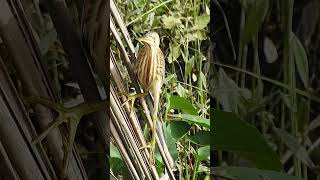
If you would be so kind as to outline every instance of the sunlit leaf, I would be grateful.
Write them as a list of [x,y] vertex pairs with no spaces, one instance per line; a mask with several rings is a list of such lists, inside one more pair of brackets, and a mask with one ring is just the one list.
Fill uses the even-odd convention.
[[192,78],[193,82],[196,82],[197,81],[197,77],[196,74],[192,73]]
[[184,88],[181,84],[178,84],[176,88],[176,91],[180,97],[186,97],[186,96],[188,92],[188,90]]
[[195,22],[193,28],[192,26],[192,30],[201,30],[207,27],[207,23],[208,24],[210,20],[210,16],[208,15],[202,15],[204,16],[199,16],[195,18]]
[[171,29],[177,25],[182,23],[181,22],[180,18],[178,18],[171,16],[165,16],[162,18],[163,26],[163,27],[167,29]]
[[171,115],[172,117],[181,118],[182,120],[191,124],[196,124],[202,127],[209,128],[210,128],[210,123],[209,119],[206,119],[199,116],[192,115],[186,114],[180,114],[176,115]]
[[198,159],[201,161],[208,159],[208,158],[210,155],[210,146],[203,146],[205,147],[200,147],[197,151]]
[[192,115],[196,115],[198,114],[197,111],[193,105],[190,101],[182,97],[178,96],[171,96],[170,99],[170,105],[169,109],[177,109],[181,110],[185,113],[188,113]]
[[207,82],[207,78],[203,73],[201,70],[200,74],[200,78],[202,82],[202,84],[205,90],[207,90],[207,85],[208,87]]

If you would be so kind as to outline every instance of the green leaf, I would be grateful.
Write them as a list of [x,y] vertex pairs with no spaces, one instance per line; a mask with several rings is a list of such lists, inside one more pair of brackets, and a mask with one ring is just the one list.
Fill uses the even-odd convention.
[[304,48],[302,44],[298,38],[296,37],[294,33],[292,33],[291,36],[292,43],[290,44],[292,47],[292,51],[297,68],[300,78],[301,78],[305,88],[308,88],[309,80],[309,69],[307,56]]
[[280,138],[283,142],[295,155],[299,160],[309,167],[314,167],[314,164],[310,158],[305,148],[301,145],[300,144],[297,139],[290,134],[284,130],[276,128],[273,128],[273,129],[278,137],[280,137]]
[[195,18],[195,22],[193,28],[192,26],[192,30],[201,30],[207,27],[207,23],[208,24],[210,20],[210,16],[208,15],[202,15],[204,16],[199,16]]
[[274,171],[258,169],[253,168],[239,167],[216,167],[211,169],[210,173],[211,172],[215,175],[219,175],[225,177],[229,177],[229,179],[240,180],[301,180],[303,179],[293,176],[291,176],[287,174]]
[[121,156],[117,148],[112,144],[110,144],[110,157],[112,158],[116,158],[121,159]]
[[255,0],[255,2],[251,5],[250,5],[248,10],[247,12],[244,30],[243,34],[244,38],[243,36],[244,43],[246,43],[250,41],[256,34],[258,31],[260,26],[264,19],[269,7],[269,1],[265,0]]
[[212,137],[213,141],[213,147],[218,150],[222,150],[234,152],[238,154],[242,157],[250,161],[255,164],[257,168],[267,169],[272,170],[281,170],[282,168],[281,163],[277,155],[268,144],[264,138],[255,127],[242,120],[236,115],[234,113],[215,110],[213,108],[211,111],[214,124],[213,127],[213,133]]
[[164,16],[163,19],[162,17],[163,27],[167,29],[171,29],[177,25],[182,24],[180,18],[178,18],[171,16],[167,17],[169,16]]
[[207,82],[207,78],[201,70],[200,74],[200,78],[198,79],[200,79],[205,90],[209,90],[208,89],[207,85],[208,86]]
[[169,126],[165,126],[164,122],[163,124],[163,128],[165,137],[165,141],[167,145],[169,152],[174,160],[176,160],[178,158],[178,154],[175,142],[177,141],[172,137],[172,134]]
[[186,62],[185,68],[186,66],[185,71],[185,75],[187,75],[191,74],[192,70],[194,67],[195,62],[195,58],[193,55],[191,58],[184,62]]
[[184,98],[179,96],[171,96],[169,100],[170,100],[170,106],[169,110],[172,109],[176,109],[181,110],[185,113],[191,114],[192,115],[196,115],[198,114],[197,111],[191,102]]
[[186,114],[181,114],[177,115],[170,115],[177,118],[181,118],[182,120],[191,124],[196,124],[202,127],[209,128],[210,128],[210,123],[209,119],[206,119],[198,116]]
[[206,146],[204,147],[200,147],[197,151],[198,159],[201,161],[208,159],[208,158],[210,155],[210,146]]
[[169,130],[169,131],[171,135],[175,140],[179,140],[182,137],[189,131],[191,127],[192,126],[187,123],[182,121],[172,121],[174,122],[170,122],[168,126]]
[[110,167],[115,175],[119,175],[119,174],[123,175],[124,178],[129,179],[130,179],[130,175],[128,170],[124,163],[123,162],[120,154],[118,150],[114,145],[110,143]]
[[175,92],[176,91],[180,97],[186,97],[188,92],[187,88],[186,90],[180,83],[177,85]]
[[210,145],[210,131],[208,131],[202,130],[197,132],[193,135],[189,135],[187,138],[193,143],[199,145],[205,146]]
[[171,63],[172,63],[172,62],[177,60],[181,54],[180,49],[180,45],[176,43],[170,43],[170,52],[168,58],[168,62]]

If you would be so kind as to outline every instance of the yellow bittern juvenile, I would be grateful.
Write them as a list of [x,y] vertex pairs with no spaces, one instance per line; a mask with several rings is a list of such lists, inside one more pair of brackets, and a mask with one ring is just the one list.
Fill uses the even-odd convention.
[[165,70],[165,63],[163,53],[159,47],[160,41],[159,35],[155,32],[149,32],[144,36],[137,39],[144,44],[143,48],[139,50],[137,61],[135,65],[135,72],[144,91],[142,95],[146,95],[150,91],[154,101],[154,107],[151,115],[153,123],[151,129],[152,134],[151,145],[151,153],[150,160],[154,165],[154,156],[156,132],[157,118],[158,109],[159,105],[159,101]]

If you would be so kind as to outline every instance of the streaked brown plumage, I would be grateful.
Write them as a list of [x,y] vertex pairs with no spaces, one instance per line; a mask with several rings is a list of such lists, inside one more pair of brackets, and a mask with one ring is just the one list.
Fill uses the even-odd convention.
[[151,156],[152,163],[154,163],[154,154],[155,144],[157,117],[161,88],[163,84],[163,80],[165,71],[165,63],[163,53],[159,47],[160,41],[159,35],[154,32],[148,32],[144,37],[137,39],[144,43],[144,47],[139,51],[138,57],[138,61],[135,66],[135,72],[145,92],[150,91],[153,97],[154,103],[154,108],[152,112],[152,117],[153,125],[152,130],[151,151],[152,155]]

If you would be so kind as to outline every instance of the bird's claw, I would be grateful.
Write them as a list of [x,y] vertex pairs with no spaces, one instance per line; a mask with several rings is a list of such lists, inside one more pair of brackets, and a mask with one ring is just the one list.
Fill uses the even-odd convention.
[[49,125],[37,138],[32,141],[33,144],[36,144],[40,142],[55,128],[56,128],[64,122],[69,123],[69,133],[67,143],[63,145],[64,154],[63,161],[62,177],[65,178],[67,174],[66,173],[69,157],[72,150],[72,146],[75,138],[77,127],[79,123],[82,116],[98,111],[102,110],[106,107],[108,102],[104,101],[96,103],[88,103],[90,102],[83,103],[71,108],[67,108],[60,104],[55,103],[49,100],[37,97],[29,97],[24,99],[24,103],[30,103],[34,104],[37,103],[42,105],[48,108],[50,108],[58,112],[59,114],[57,118],[49,124]]

